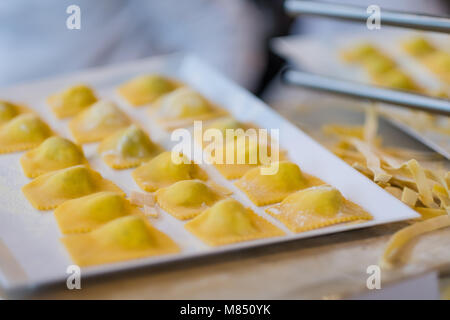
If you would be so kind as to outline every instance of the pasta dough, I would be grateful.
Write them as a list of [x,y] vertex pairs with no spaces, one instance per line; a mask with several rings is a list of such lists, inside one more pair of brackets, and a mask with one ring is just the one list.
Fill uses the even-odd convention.
[[185,224],[185,228],[201,240],[209,245],[214,246],[222,245],[237,242],[284,235],[284,232],[271,224],[266,220],[256,214],[248,208],[246,208],[236,200],[229,198],[218,202],[192,220]]
[[259,168],[255,168],[248,171],[242,178],[235,182],[236,186],[242,190],[250,199],[254,203],[259,206],[267,205],[281,201],[287,196],[295,191],[316,185],[323,184],[319,179],[311,176],[304,175],[296,164],[287,161],[279,162],[278,171],[272,175],[262,175]]
[[29,111],[26,107],[19,105],[6,101],[0,100],[0,126],[1,126],[20,114],[23,113],[29,112]]
[[196,216],[219,200],[223,198],[223,196],[215,190],[200,180],[184,180],[175,183],[165,188],[159,189],[156,193],[157,202],[161,208],[180,220],[184,220],[192,218]]
[[77,114],[91,105],[97,101],[97,99],[92,89],[85,85],[81,84],[68,88],[60,93],[55,94],[50,96],[47,101],[50,106],[55,114],[58,118],[64,118],[71,117]]
[[87,161],[84,156],[82,149],[69,140],[56,136],[48,138],[36,148],[27,152],[21,157],[20,161],[25,174],[28,178],[33,178],[45,173],[69,167],[80,164],[87,164]]
[[163,76],[155,74],[149,74],[136,77],[125,83],[118,88],[118,93],[133,106],[139,106],[154,102],[157,99],[163,95],[173,91],[178,85],[176,82]]
[[86,110],[82,112],[70,121],[69,127],[75,139],[78,143],[82,143],[95,142],[103,139],[120,129],[122,129],[130,125],[131,123],[129,119],[114,103],[107,101],[99,101]]
[[82,267],[101,264],[166,254],[176,253],[181,250],[176,243],[165,234],[152,226],[143,217],[129,216],[125,216],[113,220],[105,224],[89,233],[67,236],[61,239],[76,264]]
[[142,165],[133,171],[132,176],[140,188],[146,191],[151,192],[155,191],[160,188],[168,186],[178,181],[194,179],[207,180],[207,175],[199,166],[186,158],[186,156],[182,155],[182,163],[175,163],[172,159],[172,152],[163,152],[148,162]]
[[26,150],[34,147],[40,144],[45,139],[53,134],[50,128],[37,116],[31,113],[25,113],[14,118],[1,127],[0,128],[0,153],[5,153]]
[[79,198],[66,201],[54,211],[55,216],[61,231],[65,234],[88,232],[108,222],[117,218],[129,215],[135,215],[137,216],[143,213],[137,207],[133,205],[119,193],[115,192],[106,191],[92,194]]
[[36,209],[43,210],[51,209],[56,207],[68,200],[77,198],[94,193],[102,191],[112,191],[124,194],[114,183],[102,177],[99,173],[88,168],[84,165],[79,165],[44,174],[38,177],[23,187],[22,190],[25,196]]
[[372,220],[371,216],[361,208],[355,204],[345,199],[338,190],[328,185],[313,187],[298,191],[285,198],[281,203],[268,208],[266,211],[284,224],[292,231],[297,233],[327,226],[334,224],[358,220]]
[[162,148],[151,141],[147,134],[142,129],[135,125],[132,125],[127,128],[119,131],[106,138],[99,146],[98,150],[105,162],[111,167],[115,169],[122,169],[134,167],[144,162],[149,160],[161,152]]

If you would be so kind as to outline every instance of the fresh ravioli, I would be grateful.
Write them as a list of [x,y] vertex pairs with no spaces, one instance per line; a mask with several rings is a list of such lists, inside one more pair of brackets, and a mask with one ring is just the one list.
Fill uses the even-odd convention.
[[115,219],[99,227],[91,232],[87,233],[67,236],[61,239],[73,260],[76,264],[82,267],[101,264],[161,255],[177,253],[181,250],[178,245],[168,236],[154,227],[144,218],[131,215]]
[[160,98],[155,104],[155,106],[149,109],[152,115],[154,114],[160,123],[167,128],[174,128],[191,124],[195,120],[206,120],[226,114],[223,110],[214,105],[199,93],[192,89],[187,87],[181,87]]
[[[222,158],[215,156],[212,162],[218,171],[227,179],[237,179],[243,176],[248,170],[262,166],[269,166],[272,161],[271,153],[272,153],[270,144],[263,143],[247,135],[240,135],[236,139],[226,140],[222,148]],[[281,151],[277,160],[281,160],[285,157]],[[231,161],[226,157],[230,157],[232,161]],[[231,156],[228,155],[229,152]]]
[[14,118],[20,114],[29,112],[29,110],[25,107],[24,106],[13,103],[6,101],[0,100],[0,126],[1,126]]
[[142,214],[138,207],[133,205],[120,193],[108,191],[104,191],[85,196],[80,198],[69,200],[56,208],[54,212],[56,219],[62,233],[67,234],[88,232],[110,221],[124,216],[133,215],[138,216]]
[[219,200],[223,198],[222,194],[208,185],[204,182],[199,180],[184,180],[175,183],[165,188],[159,189],[156,193],[156,201],[160,207],[178,219],[183,220],[190,219],[196,216]]
[[38,210],[47,210],[52,209],[60,205],[66,201],[101,191],[111,191],[118,192],[124,195],[120,188],[110,181],[104,178],[97,172],[84,165],[75,166],[43,174],[33,180],[22,188],[23,193],[31,204]]
[[180,155],[176,152],[173,156],[177,161],[172,158],[172,152],[168,151],[160,154],[148,162],[140,166],[132,172],[132,175],[139,187],[145,191],[152,192],[160,188],[166,187],[176,182],[183,180],[189,180],[194,179],[207,180],[207,174],[196,164],[191,161],[184,155]]
[[2,126],[0,128],[0,153],[5,153],[26,150],[35,147],[47,138],[53,134],[51,130],[46,123],[45,123],[36,115],[32,113],[25,113],[14,118]]
[[103,160],[111,167],[115,169],[124,169],[138,166],[142,163],[147,161],[159,154],[163,149],[159,145],[155,144],[143,130],[134,124],[127,128],[119,131],[113,134],[102,141],[98,148],[98,152],[102,155]]
[[278,163],[278,169],[275,174],[267,175],[262,175],[260,168],[255,168],[246,172],[244,176],[235,182],[236,186],[244,192],[249,197],[252,202],[258,206],[262,206],[279,202],[292,193],[299,190],[316,185],[322,184],[324,183],[317,178],[304,174],[296,164],[288,161],[283,161]]
[[118,89],[119,94],[129,103],[134,106],[141,106],[153,102],[160,97],[176,89],[179,85],[174,81],[161,75],[155,74],[149,74],[136,77],[121,85]]
[[81,164],[87,164],[87,161],[81,148],[81,147],[75,144],[69,140],[58,136],[53,136],[48,138],[37,147],[34,149],[29,151],[22,156],[20,160],[21,165],[26,176],[30,178],[36,177],[42,174],[61,169]]
[[88,86],[83,84],[79,84],[66,89],[59,93],[54,94],[49,97],[47,101],[50,106],[52,110],[58,118],[65,118],[74,116],[84,110],[91,105],[97,101],[97,99],[92,89]]
[[73,136],[78,143],[82,143],[97,142],[109,136],[118,130],[125,128],[132,123],[125,113],[118,108],[113,102],[101,100],[92,105],[91,107],[74,117],[69,123],[69,127]]
[[298,233],[327,226],[340,223],[358,220],[372,220],[371,215],[355,204],[345,199],[337,189],[328,185],[323,185],[298,191],[288,196],[279,204],[273,206],[266,209],[266,212],[282,222],[287,227],[292,231]]
[[232,243],[257,239],[284,235],[284,232],[253,212],[250,208],[246,208],[239,202],[230,198],[219,201],[211,207],[203,212],[192,220],[185,224],[185,228],[208,245],[215,246],[223,245]]

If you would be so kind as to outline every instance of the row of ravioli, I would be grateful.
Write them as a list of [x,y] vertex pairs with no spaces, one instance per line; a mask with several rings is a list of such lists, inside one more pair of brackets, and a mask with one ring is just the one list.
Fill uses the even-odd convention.
[[[71,235],[62,239],[74,261],[82,266],[180,251],[179,247],[166,235],[155,229],[143,218],[142,211],[125,199],[125,194],[112,182],[103,178],[100,174],[89,168],[81,148],[69,140],[55,136],[45,123],[35,116],[35,120],[48,129],[40,138],[33,141],[33,145],[38,144],[34,149],[29,151],[21,157],[21,164],[27,176],[35,179],[23,187],[23,192],[32,205],[41,211],[56,208],[55,216],[63,234]],[[98,151],[105,155],[104,159],[109,166],[118,169],[135,166],[160,153],[154,160],[158,168],[154,173],[163,173],[161,178],[151,174],[146,178],[152,178],[157,185],[166,185],[176,180],[190,179],[196,177],[204,179],[206,175],[198,166],[190,162],[177,166],[172,162],[170,152],[162,152],[162,148],[156,146],[141,129],[133,125],[124,129],[119,126],[108,128],[110,136],[105,135],[105,127],[101,127],[102,132],[94,132],[94,137],[106,136],[99,146]],[[282,235],[282,232],[232,199],[225,199],[213,210],[219,215],[228,216],[229,211],[237,215],[242,214],[241,223],[246,219],[249,226],[258,226],[253,235],[247,232],[246,239],[250,239],[273,235]],[[88,110],[81,111],[82,115],[92,113],[100,115],[113,114],[108,109],[125,119],[116,108],[109,104],[95,102]],[[236,235],[225,235],[224,239],[213,238],[215,244],[227,243],[245,239],[241,237],[235,241]],[[36,130],[22,123],[21,127],[26,129],[33,137],[37,137],[41,130]],[[112,145],[114,150],[115,141],[120,141],[120,147],[112,152],[103,152],[107,146]],[[202,187],[206,186],[199,179],[185,182]],[[65,91],[83,93],[78,86]],[[73,134],[78,141],[89,142],[82,139],[72,130]],[[16,150],[30,149],[31,145]],[[100,129],[90,122],[91,128]],[[75,115],[75,120],[84,118]],[[219,192],[210,194],[219,197]],[[69,122],[72,129],[74,121]],[[111,160],[109,156],[116,156]]]
[[[185,228],[209,246],[283,235],[283,231],[230,196],[230,191],[214,183],[199,166],[182,155],[167,151],[152,141],[142,128],[132,123],[125,113],[111,102],[97,99],[92,89],[84,85],[77,85],[49,98],[48,103],[58,118],[73,117],[68,124],[77,143],[100,142],[98,150],[105,162],[115,170],[139,166],[131,174],[140,188],[149,193],[144,202],[129,201],[117,186],[90,168],[81,148],[69,140],[53,135],[52,130],[27,108],[6,102],[0,103],[0,115],[3,119],[4,110],[17,110],[16,114],[0,125],[0,143],[3,148],[3,141],[8,141],[9,147],[0,150],[8,152],[33,148],[22,156],[21,164],[26,175],[35,179],[23,187],[23,192],[34,207],[41,210],[53,209],[62,233],[67,235],[62,240],[75,262],[83,266],[175,252],[180,250],[177,244],[166,235],[152,226],[135,204],[155,206],[181,220],[191,220],[185,224]],[[215,164],[216,169],[227,179],[231,180],[257,206],[275,205],[265,208],[267,212],[287,226],[292,232],[300,232],[347,221],[372,219],[370,215],[355,204],[345,199],[338,190],[301,171],[297,165],[281,157],[276,175],[261,175],[260,166],[265,165],[258,157],[260,144],[248,145],[242,137],[236,137],[232,143],[245,150],[247,160],[253,152],[258,159],[257,164]],[[251,127],[232,118],[197,92],[161,75],[146,75],[135,78],[119,87],[118,92],[132,107],[145,105],[162,126],[168,129],[192,124],[193,120],[219,118],[210,122],[209,127],[225,130]],[[182,157],[181,161],[174,161],[174,156]]]
[[[274,205],[264,210],[280,221],[293,232],[300,232],[348,221],[372,219],[370,215],[357,205],[345,199],[337,189],[323,183],[320,179],[302,172],[296,163],[288,161],[284,152],[280,152],[276,173],[267,175],[260,170],[262,166],[270,166],[271,157],[265,158],[261,157],[260,149],[264,147],[270,156],[271,150],[270,142],[256,139],[256,143],[250,143],[246,134],[235,136],[233,140],[228,140],[221,148],[223,158],[213,165],[227,180],[235,180],[234,184],[257,206]],[[157,157],[136,169],[132,174],[139,187],[148,192],[155,192],[154,197],[156,204],[168,213],[181,220],[193,219],[185,225],[188,229],[199,221],[204,222],[210,211],[221,198],[215,190],[201,181],[208,179],[198,166],[189,175],[187,167],[183,174],[174,168],[182,168],[168,161],[169,153]],[[227,113],[219,107],[199,109],[196,105],[214,105],[206,99],[201,97],[202,104],[195,99],[183,100],[185,120],[184,126],[190,125],[195,120],[220,117]],[[118,90],[130,105],[138,106],[155,101],[151,99],[143,99],[142,84],[147,79],[147,88],[152,87],[149,80],[152,76],[143,76],[131,80]],[[174,120],[171,125],[167,125],[167,119],[161,120],[161,113],[153,110],[164,109],[166,114],[176,115],[174,104],[164,104],[173,93],[156,99],[155,106],[150,105],[149,109],[159,122],[166,128],[179,127],[182,122],[180,118]],[[214,128],[220,130],[224,136],[228,129],[239,129],[243,131],[257,127],[248,123],[242,123],[228,115],[207,123],[206,129]],[[229,213],[229,217],[220,218],[224,225],[219,228],[228,228],[227,233],[240,235],[239,239],[246,239],[256,231],[249,228],[242,234],[238,230],[244,225],[249,227],[252,223],[239,222],[244,218],[232,219],[233,215]],[[226,150],[244,150],[246,163],[226,163]],[[211,236],[203,234],[197,230],[193,230],[194,234],[209,244],[223,243],[218,235],[223,233],[223,229]],[[160,183],[161,171],[165,175],[171,174],[170,183]],[[217,111],[209,113],[199,113],[200,109]],[[215,230],[206,223],[203,232],[208,229]],[[234,144],[233,148],[228,148],[227,143]],[[186,181],[186,179],[197,179],[193,181]],[[255,162],[248,161],[256,158]]]

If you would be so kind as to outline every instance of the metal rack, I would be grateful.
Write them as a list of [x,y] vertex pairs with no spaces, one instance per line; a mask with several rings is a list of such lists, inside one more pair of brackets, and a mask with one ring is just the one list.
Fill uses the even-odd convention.
[[[439,99],[417,94],[395,90],[388,89],[352,82],[295,70],[288,68],[282,72],[282,80],[288,84],[353,97],[366,99],[377,102],[384,102],[407,108],[423,110],[428,112],[450,116],[450,101],[445,99]],[[294,16],[303,15],[312,15],[354,21],[366,22],[370,14],[362,7],[324,3],[312,1],[294,0],[287,0],[285,3],[285,9],[289,14]],[[430,16],[408,13],[403,13],[383,10],[381,16],[382,24],[431,31],[436,31],[450,34],[450,19],[444,17]]]

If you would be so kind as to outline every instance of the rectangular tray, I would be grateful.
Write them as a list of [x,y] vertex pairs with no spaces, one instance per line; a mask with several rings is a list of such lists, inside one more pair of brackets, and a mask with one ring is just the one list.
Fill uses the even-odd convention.
[[[342,224],[296,234],[292,233],[279,222],[264,212],[263,208],[254,206],[231,182],[226,180],[212,166],[202,165],[212,179],[234,191],[234,197],[286,232],[285,236],[245,242],[219,247],[207,247],[183,228],[184,223],[164,212],[157,219],[151,218],[151,223],[174,239],[182,249],[180,254],[146,258],[91,267],[82,268],[82,277],[90,276],[171,262],[176,263],[188,259],[288,241],[356,229],[418,217],[418,214],[332,154],[251,94],[212,70],[197,58],[189,55],[176,54],[160,57],[156,57],[116,66],[94,69],[75,74],[7,88],[0,90],[0,98],[24,103],[34,110],[60,135],[71,138],[66,121],[57,120],[45,102],[47,96],[68,86],[82,82],[93,86],[101,98],[106,98],[115,102],[134,120],[148,131],[152,139],[168,149],[173,145],[169,133],[161,129],[150,117],[144,108],[133,108],[114,93],[117,85],[139,74],[157,72],[180,79],[229,111],[234,117],[243,122],[251,122],[260,127],[270,129],[279,129],[280,148],[287,150],[290,159],[298,164],[303,171],[316,176],[339,189],[344,196],[366,209],[374,217],[372,221],[356,224]],[[59,240],[61,234],[51,211],[38,211],[32,207],[21,192],[21,187],[30,181],[24,175],[19,163],[22,152],[0,155],[0,284],[5,289],[30,289],[50,282],[65,281],[67,267],[73,264],[67,252]],[[133,190],[140,190],[131,177],[132,169],[116,171],[110,168],[102,161],[96,151],[97,144],[87,144],[82,147],[92,167],[116,183],[128,194]]]
[[[369,31],[362,33],[342,34],[338,37],[302,36],[289,36],[272,39],[272,46],[275,51],[308,71],[352,81],[359,81],[367,83],[372,82],[362,68],[344,63],[339,56],[341,50],[352,48],[360,43],[372,43],[384,51],[396,61],[402,69],[409,73],[419,85],[432,91],[444,90],[450,95],[450,86],[442,81],[424,66],[404,52],[400,46],[401,41],[422,33],[382,27],[384,31]],[[413,116],[411,110],[390,105],[382,104],[384,111],[382,115],[400,129],[450,160],[450,136],[433,130],[421,128],[420,125],[415,126],[411,123],[406,123],[397,116]],[[450,35],[427,33],[423,35],[438,47],[444,50],[450,51]]]

